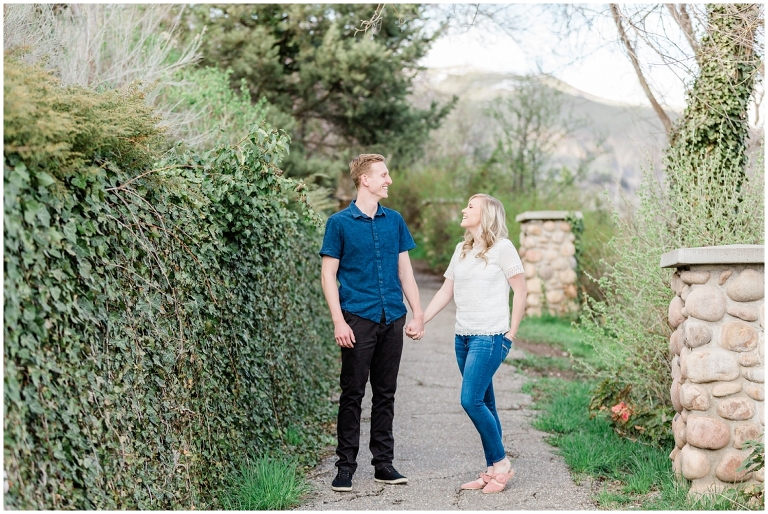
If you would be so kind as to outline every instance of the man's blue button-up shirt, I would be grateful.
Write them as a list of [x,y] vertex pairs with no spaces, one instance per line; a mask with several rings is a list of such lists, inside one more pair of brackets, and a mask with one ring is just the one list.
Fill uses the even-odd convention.
[[337,275],[341,309],[374,322],[380,322],[383,310],[387,324],[405,315],[407,311],[403,301],[402,287],[398,273],[399,254],[417,247],[401,215],[396,211],[379,206],[373,219],[362,213],[353,200],[347,208],[331,216],[327,221],[320,255],[340,259]]

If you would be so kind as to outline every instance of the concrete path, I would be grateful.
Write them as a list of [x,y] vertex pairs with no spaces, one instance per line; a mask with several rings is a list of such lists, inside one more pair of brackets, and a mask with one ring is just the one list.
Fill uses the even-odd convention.
[[[576,486],[564,462],[544,440],[546,434],[532,428],[530,423],[536,411],[530,410],[531,397],[520,392],[526,378],[504,363],[494,377],[494,386],[503,432],[503,441],[516,473],[503,493],[486,495],[479,491],[460,491],[460,485],[476,477],[485,466],[480,437],[459,403],[461,380],[453,349],[454,306],[452,302],[427,327],[426,336],[419,342],[406,337],[398,382],[394,424],[396,469],[409,478],[408,485],[383,485],[375,482],[368,449],[371,400],[370,385],[363,401],[361,444],[352,492],[332,492],[330,485],[336,473],[334,449],[309,475],[313,490],[299,510],[594,510],[596,505],[590,499],[590,485]],[[442,283],[440,278],[417,272],[422,306],[426,306]]]

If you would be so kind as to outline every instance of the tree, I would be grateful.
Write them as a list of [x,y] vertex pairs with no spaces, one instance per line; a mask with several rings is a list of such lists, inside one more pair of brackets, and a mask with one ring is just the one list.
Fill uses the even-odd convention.
[[[664,103],[663,91],[652,82],[651,67],[662,65],[672,70],[688,88],[699,74],[699,66],[702,61],[702,42],[710,33],[713,27],[709,20],[710,12],[706,4],[611,4],[563,4],[517,5],[469,4],[432,7],[430,14],[444,21],[449,30],[463,30],[472,26],[500,29],[523,46],[532,24],[525,22],[531,18],[539,20],[537,26],[546,27],[560,39],[551,51],[556,52],[567,49],[568,53],[585,55],[594,50],[585,48],[592,35],[599,32],[602,45],[612,46],[622,51],[628,58],[648,101],[665,128],[666,136],[670,136],[674,129],[673,117]],[[749,39],[753,54],[759,56],[755,71],[755,81],[760,82],[764,74],[763,50],[764,44],[764,6],[757,3],[754,9],[742,9],[743,23],[756,33],[756,37]],[[762,91],[754,90],[751,99],[758,112],[763,96]],[[606,31],[604,27],[615,27],[615,32]]]
[[[618,44],[630,60],[639,82],[649,102],[664,126],[668,138],[672,138],[675,128],[668,111],[659,99],[663,95],[653,85],[649,76],[649,70],[652,65],[659,62],[673,70],[688,88],[701,73],[701,67],[711,56],[703,42],[720,29],[710,20],[713,13],[708,4],[622,4],[594,5],[563,4],[554,8],[555,18],[559,20],[554,30],[564,39],[586,30],[592,30],[604,18],[609,16],[616,29],[617,40],[606,39],[607,44]],[[760,82],[764,73],[763,53],[764,11],[762,4],[723,4],[737,7],[729,7],[729,16],[740,18],[742,27],[741,34],[743,46],[750,45],[749,51],[755,60],[752,80]],[[762,99],[762,93],[751,88],[751,98],[758,110]]]
[[[679,217],[685,219],[692,209],[696,214],[720,222],[712,230],[729,230],[729,211],[737,209],[743,186],[747,178],[748,106],[762,62],[761,57],[755,50],[759,16],[761,7],[755,4],[708,4],[706,10],[708,25],[707,34],[697,46],[697,62],[700,71],[689,93],[686,110],[671,134],[666,157],[668,170],[685,170],[667,174],[670,194],[679,198]],[[707,192],[699,198],[687,199],[691,185]],[[716,212],[724,195],[730,198],[725,212]]]
[[[611,15],[616,26],[620,39],[626,50],[627,55],[631,62],[643,90],[652,107],[662,123],[668,135],[672,129],[672,122],[662,106],[659,103],[650,87],[640,64],[637,53],[625,29],[621,12],[618,4],[610,4]],[[672,17],[677,20],[682,18]],[[686,13],[682,5],[683,13]],[[688,20],[687,15],[684,19]]]
[[290,156],[284,163],[288,175],[301,176],[320,173],[333,178],[346,167],[346,163],[353,152],[368,151],[382,153],[393,158],[390,162],[403,162],[414,156],[429,134],[449,111],[452,104],[440,106],[435,102],[427,109],[415,109],[408,102],[412,79],[422,58],[439,31],[428,31],[420,19],[424,9],[418,6],[398,6],[399,17],[387,16],[376,28],[368,32],[358,31],[360,20],[370,16],[372,6],[360,5],[257,4],[253,5],[201,5],[194,7],[190,26],[207,25],[207,38],[202,46],[203,64],[232,69],[232,86],[238,89],[243,78],[254,101],[265,97],[269,103],[293,118],[294,126],[287,127],[292,138]]
[[603,366],[594,373],[603,380],[593,400],[593,408],[609,408],[619,399],[625,399],[635,406],[635,415],[626,426],[632,435],[670,436],[668,421],[671,417],[669,346],[671,332],[668,321],[670,270],[659,269],[659,258],[663,253],[682,247],[736,244],[764,244],[764,171],[760,160],[750,170],[747,154],[748,123],[747,112],[762,57],[756,52],[758,28],[755,22],[762,7],[748,4],[711,4],[706,6],[707,32],[698,43],[697,54],[699,71],[688,94],[688,105],[681,119],[675,124],[665,156],[666,189],[648,173],[639,194],[641,204],[633,219],[619,220],[619,236],[609,243],[619,259],[598,282],[607,295],[604,302],[588,301],[581,319],[586,341],[593,346]]
[[575,117],[565,106],[561,92],[546,85],[541,77],[524,76],[517,79],[514,94],[497,97],[491,104],[489,114],[496,124],[495,147],[486,165],[499,169],[511,191],[516,194],[528,194],[536,196],[545,189],[556,194],[561,188],[555,186],[571,185],[584,173],[599,151],[601,144],[599,139],[592,149],[582,148],[585,154],[573,172],[564,167],[558,169],[552,163],[557,150],[565,141],[574,137],[576,133],[588,126],[588,119]]

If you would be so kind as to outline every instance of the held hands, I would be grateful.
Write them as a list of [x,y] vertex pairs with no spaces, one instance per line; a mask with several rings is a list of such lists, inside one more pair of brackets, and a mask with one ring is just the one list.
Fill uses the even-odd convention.
[[423,336],[425,332],[424,322],[414,317],[407,325],[405,328],[405,334],[409,337],[414,340],[420,340]]

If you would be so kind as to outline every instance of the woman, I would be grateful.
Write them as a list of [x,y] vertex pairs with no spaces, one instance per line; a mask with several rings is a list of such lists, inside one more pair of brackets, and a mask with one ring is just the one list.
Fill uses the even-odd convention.
[[[462,377],[461,404],[479,432],[484,450],[487,469],[478,479],[462,485],[461,489],[482,489],[484,493],[501,492],[514,473],[502,443],[502,429],[496,409],[492,381],[493,376],[510,350],[524,312],[527,290],[520,258],[508,236],[505,211],[500,201],[488,195],[478,194],[471,197],[467,207],[463,209],[461,227],[466,229],[463,242],[457,245],[448,268],[444,275],[446,280],[425,311],[424,320],[426,324],[454,298],[456,306],[455,347],[458,364]],[[509,296],[510,285],[514,293],[510,327]],[[423,332],[409,335],[416,339],[421,339]]]

